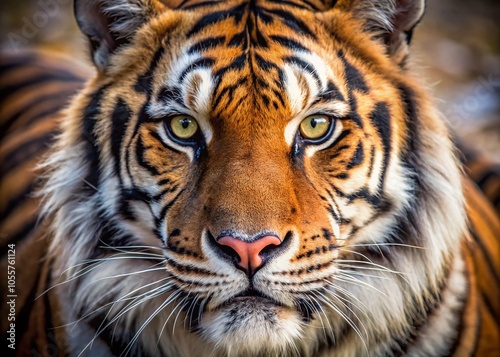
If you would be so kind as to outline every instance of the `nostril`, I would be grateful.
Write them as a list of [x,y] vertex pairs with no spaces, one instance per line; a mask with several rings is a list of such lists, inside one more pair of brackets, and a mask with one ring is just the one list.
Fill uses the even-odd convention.
[[241,260],[241,259],[236,251],[232,248],[228,246],[219,244],[217,242],[217,247],[222,253],[228,257],[235,263],[239,263]]
[[259,254],[265,262],[271,258],[279,254],[285,250],[290,244],[291,239],[293,234],[289,231],[279,245],[269,245],[265,247],[261,250]]
[[279,248],[279,245],[278,245],[271,244],[263,248],[259,254],[260,255],[263,257],[267,257],[272,256],[275,250]]
[[235,250],[229,246],[219,244],[216,238],[209,232],[207,232],[208,240],[209,244],[213,247],[217,254],[219,254],[222,258],[230,260],[236,264],[240,262],[240,258]]
[[272,257],[276,255],[289,245],[291,237],[291,232],[288,232],[283,241],[275,235],[265,234],[258,236],[253,239],[248,241],[240,238],[226,235],[216,239],[209,233],[209,241],[218,254],[224,258],[230,260],[239,268],[252,275],[268,261]]

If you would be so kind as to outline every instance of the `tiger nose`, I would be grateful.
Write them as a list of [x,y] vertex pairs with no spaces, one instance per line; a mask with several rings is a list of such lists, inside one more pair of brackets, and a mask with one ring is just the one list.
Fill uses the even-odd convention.
[[270,256],[273,251],[278,250],[282,242],[277,236],[269,235],[260,237],[253,241],[249,242],[230,236],[223,236],[217,240],[217,244],[231,248],[231,250],[225,249],[225,253],[235,258],[239,259],[236,264],[250,275],[253,275],[259,267],[260,268],[265,263],[266,257]]

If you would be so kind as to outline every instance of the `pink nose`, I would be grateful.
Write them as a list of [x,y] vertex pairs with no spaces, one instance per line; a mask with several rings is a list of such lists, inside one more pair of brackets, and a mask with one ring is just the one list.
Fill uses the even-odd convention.
[[235,251],[239,258],[238,265],[248,272],[253,272],[263,264],[263,259],[261,255],[264,249],[273,246],[279,246],[282,242],[277,236],[264,236],[252,242],[246,242],[231,236],[225,236],[217,240],[218,244],[229,247]]

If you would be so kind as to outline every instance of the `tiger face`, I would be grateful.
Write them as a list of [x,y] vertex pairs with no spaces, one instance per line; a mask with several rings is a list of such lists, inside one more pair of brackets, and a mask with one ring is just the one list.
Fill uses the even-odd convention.
[[[194,356],[210,350],[215,355],[318,355],[322,353],[389,353],[395,335],[404,340],[435,298],[432,291],[444,281],[440,268],[454,258],[456,243],[464,230],[459,174],[445,128],[406,69],[408,39],[424,8],[420,1],[405,1],[406,14],[390,1],[378,8],[369,1],[321,2],[230,1],[220,2],[185,1],[179,4],[161,4],[152,0],[106,0],[75,3],[77,21],[89,39],[97,74],[69,109],[58,147],[48,162],[55,168],[47,181],[45,211],[53,213],[54,240],[52,249],[63,273],[68,315],[119,352]],[[90,350],[92,340],[79,342],[81,349]]]

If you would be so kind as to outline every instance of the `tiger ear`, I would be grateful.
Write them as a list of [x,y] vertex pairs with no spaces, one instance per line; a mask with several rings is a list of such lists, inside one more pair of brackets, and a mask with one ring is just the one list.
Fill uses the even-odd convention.
[[403,64],[405,58],[408,53],[408,46],[411,40],[413,30],[420,21],[423,16],[425,9],[425,0],[339,0],[335,7],[350,12],[355,17],[363,21],[366,30],[385,44],[389,55],[399,64]]
[[164,7],[155,0],[74,0],[74,12],[77,23],[80,29],[88,38],[94,63],[98,69],[102,70],[106,68],[109,62],[110,55],[118,48],[128,43],[139,28],[143,25],[151,18],[159,14]]

